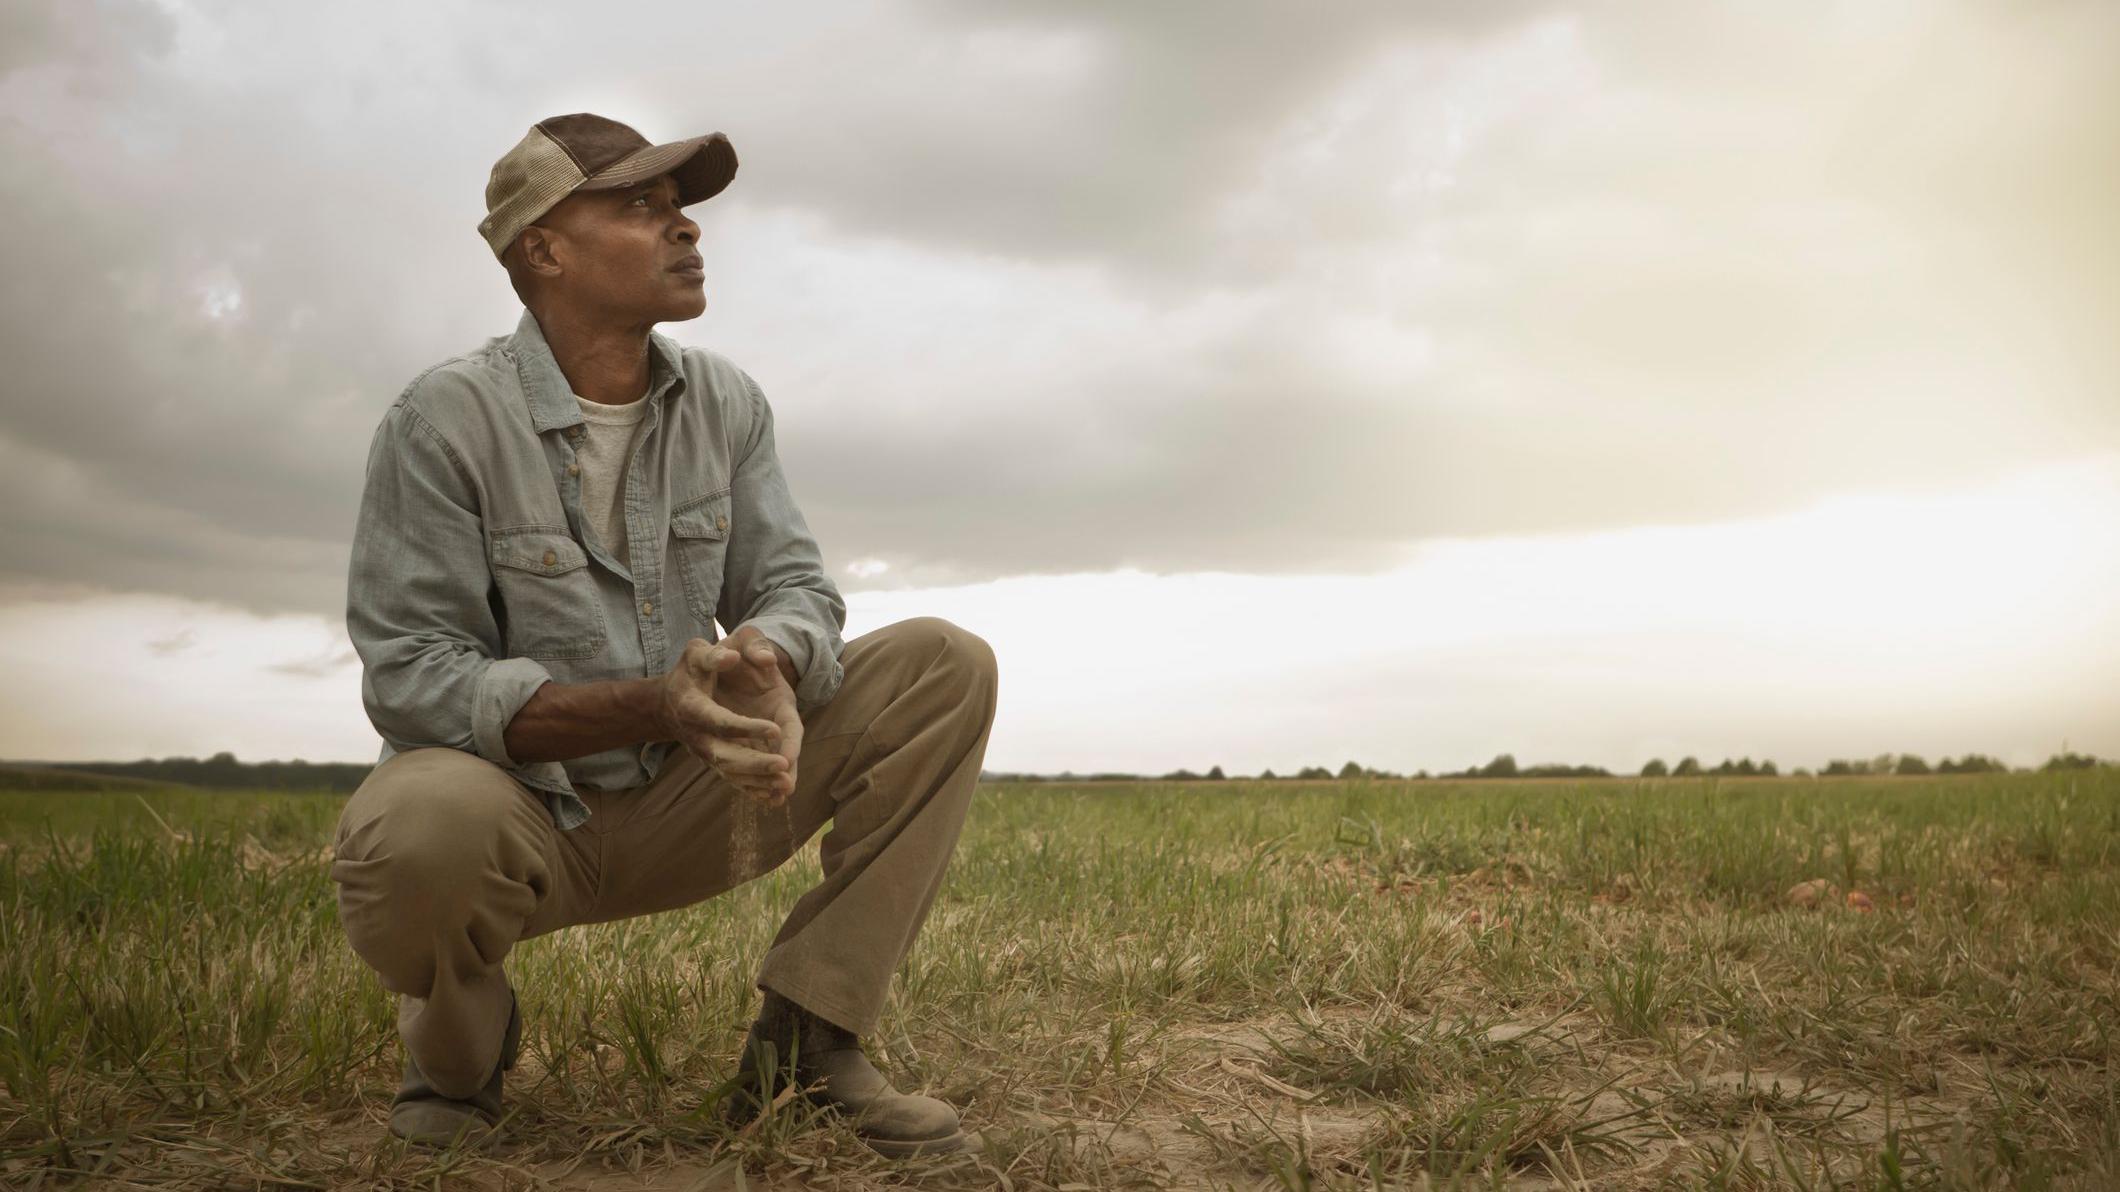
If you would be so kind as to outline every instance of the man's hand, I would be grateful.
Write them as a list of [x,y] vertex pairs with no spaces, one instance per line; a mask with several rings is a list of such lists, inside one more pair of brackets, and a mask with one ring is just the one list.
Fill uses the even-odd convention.
[[788,674],[793,669],[783,653],[753,627],[744,626],[718,644],[692,638],[663,682],[658,713],[659,727],[736,786],[768,806],[778,806],[794,789],[803,729]]

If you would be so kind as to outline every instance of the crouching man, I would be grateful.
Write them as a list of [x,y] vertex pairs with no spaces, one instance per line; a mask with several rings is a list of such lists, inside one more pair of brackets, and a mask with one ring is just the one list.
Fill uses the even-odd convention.
[[[682,212],[729,185],[737,159],[721,133],[658,145],[605,117],[577,113],[541,121],[492,168],[481,231],[526,308],[514,332],[426,370],[385,412],[370,448],[348,579],[348,631],[363,663],[363,704],[384,742],[380,763],[342,811],[331,872],[351,947],[397,995],[405,1063],[389,1129],[413,1142],[444,1143],[483,1133],[501,1118],[503,1075],[518,1053],[521,1011],[503,963],[514,942],[565,927],[674,910],[720,894],[782,864],[822,827],[822,881],[795,905],[756,977],[764,999],[738,1063],[747,1088],[762,1088],[761,1056],[843,1114],[869,1146],[890,1156],[949,1151],[965,1143],[956,1112],[940,1100],[897,1092],[866,1059],[859,1038],[875,1029],[888,984],[928,913],[959,834],[983,759],[996,701],[996,659],[984,640],[942,619],[916,617],[843,642],[845,607],[776,461],[772,411],[752,378],[724,358],[654,333],[656,322],[696,318],[705,308],[697,225]],[[742,1092],[730,1104],[736,1121],[758,1109]]]

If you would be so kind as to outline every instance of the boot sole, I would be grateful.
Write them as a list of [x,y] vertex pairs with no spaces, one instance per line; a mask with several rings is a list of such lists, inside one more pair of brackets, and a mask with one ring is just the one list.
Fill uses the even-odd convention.
[[886,1139],[856,1134],[868,1148],[888,1158],[898,1159],[955,1153],[967,1149],[969,1137],[965,1131],[960,1130],[952,1134],[932,1139],[910,1140]]
[[[452,1125],[427,1124],[425,1129],[412,1127],[400,1128],[399,1115],[393,1113],[389,1128],[391,1134],[414,1146],[442,1148],[454,1145],[466,1146],[478,1144],[496,1133],[496,1126],[474,1111],[465,1114],[461,1120]],[[408,1114],[404,1116],[425,1116],[431,1118],[432,1114]]]

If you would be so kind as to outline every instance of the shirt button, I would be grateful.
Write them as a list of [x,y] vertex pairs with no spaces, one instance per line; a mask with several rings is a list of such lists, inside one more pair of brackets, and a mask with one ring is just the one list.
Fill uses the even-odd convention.
[[549,566],[554,565],[557,561],[557,557],[556,552],[547,549],[542,558],[543,565]]
[[722,530],[726,530],[727,526],[727,518],[724,516],[717,516],[716,521],[716,528]]
[[644,602],[641,607],[642,615],[652,615],[654,606],[652,602]]
[[580,466],[577,464],[570,463],[566,470],[568,475],[573,476],[578,476],[580,472]]

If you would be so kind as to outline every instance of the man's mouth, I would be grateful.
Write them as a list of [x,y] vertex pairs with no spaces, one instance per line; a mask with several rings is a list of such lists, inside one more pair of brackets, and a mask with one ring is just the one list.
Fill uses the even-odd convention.
[[685,276],[704,278],[704,267],[702,258],[694,256],[679,262],[671,267],[671,271]]

